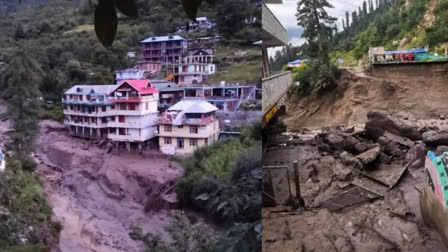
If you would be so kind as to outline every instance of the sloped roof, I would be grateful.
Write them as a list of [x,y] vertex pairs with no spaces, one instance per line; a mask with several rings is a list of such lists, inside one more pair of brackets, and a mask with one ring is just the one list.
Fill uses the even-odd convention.
[[170,36],[163,36],[153,37],[149,37],[146,39],[140,42],[141,43],[157,42],[170,41],[180,40],[184,40],[186,39],[181,36],[177,35],[174,35]]
[[168,109],[168,111],[182,111],[185,113],[205,113],[212,112],[218,110],[218,108],[206,101],[202,100],[182,100],[177,103]]
[[75,85],[65,92],[65,94],[80,94],[84,95],[93,93],[100,94],[108,94],[113,91],[116,87],[116,85]]
[[141,94],[147,94],[158,93],[158,91],[157,89],[152,87],[150,84],[149,80],[122,80],[119,85],[114,86],[117,87],[110,92],[112,92],[119,88],[123,83],[127,83],[133,87]]
[[303,59],[299,59],[294,61],[288,62],[288,65],[294,65],[301,64],[303,62],[309,62],[309,61],[308,59],[304,59],[302,60]]

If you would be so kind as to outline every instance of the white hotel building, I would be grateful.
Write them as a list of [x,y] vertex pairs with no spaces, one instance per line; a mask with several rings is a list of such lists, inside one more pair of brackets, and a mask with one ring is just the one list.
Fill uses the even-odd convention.
[[148,80],[126,80],[117,85],[76,85],[65,92],[65,96],[62,100],[64,108],[65,119],[64,122],[69,128],[70,135],[93,139],[107,138],[117,142],[125,142],[129,150],[132,143],[137,143],[140,148],[149,140],[156,136],[158,113],[157,107],[159,98],[158,90],[152,87]]

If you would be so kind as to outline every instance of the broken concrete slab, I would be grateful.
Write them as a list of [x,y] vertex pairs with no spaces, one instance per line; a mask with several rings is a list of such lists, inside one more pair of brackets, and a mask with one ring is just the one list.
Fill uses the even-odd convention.
[[415,143],[411,140],[409,138],[397,135],[388,131],[385,131],[384,136],[385,137],[390,141],[392,141],[408,147],[412,147],[414,144]]
[[374,161],[378,156],[381,152],[381,150],[380,146],[377,146],[364,152],[356,156],[357,159],[361,161],[362,164],[366,165]]
[[351,154],[347,152],[342,152],[339,156],[341,159],[344,165],[348,167],[354,167],[352,168],[362,169],[364,166],[360,160],[355,157]]
[[392,117],[383,111],[374,110],[367,113],[368,119],[365,128],[367,132],[372,138],[377,139],[384,135],[385,131],[388,131],[394,134],[401,136],[406,137],[412,140],[421,140],[422,136],[421,132],[413,125],[408,122],[400,120],[396,118]]
[[321,206],[328,209],[330,211],[336,211],[348,207],[372,200],[380,197],[380,195],[373,193],[358,187],[353,188],[348,190],[329,199],[321,203]]
[[367,177],[360,175],[353,179],[354,180],[350,183],[365,190],[366,190],[384,197],[385,193],[390,189],[386,186]]
[[381,164],[375,169],[369,170],[365,170],[353,169],[357,172],[367,177],[387,186],[390,188],[393,188],[402,176],[408,167],[408,165],[394,164],[386,165],[388,164]]

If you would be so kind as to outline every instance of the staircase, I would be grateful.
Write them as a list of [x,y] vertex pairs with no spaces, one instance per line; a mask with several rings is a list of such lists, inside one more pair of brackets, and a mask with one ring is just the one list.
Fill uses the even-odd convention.
[[244,96],[240,98],[235,106],[234,106],[232,111],[234,112],[238,110],[243,102],[247,100],[249,100],[249,99],[253,94],[254,96],[254,94],[256,90],[256,86],[253,86],[249,92]]

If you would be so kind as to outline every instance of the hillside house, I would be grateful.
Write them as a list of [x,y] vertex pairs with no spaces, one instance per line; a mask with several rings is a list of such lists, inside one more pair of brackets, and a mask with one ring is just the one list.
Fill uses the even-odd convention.
[[190,31],[194,31],[207,30],[212,29],[216,27],[216,23],[210,20],[206,17],[198,17],[197,16],[196,21],[190,21],[188,25],[188,30]]
[[65,92],[65,96],[62,100],[65,118],[64,122],[69,128],[70,134],[75,136],[92,139],[107,138],[116,142],[125,142],[129,150],[132,143],[137,143],[140,148],[149,140],[156,136],[158,113],[157,107],[159,98],[158,90],[151,86],[148,80],[126,80],[117,85],[76,85]]
[[197,148],[209,145],[218,140],[219,132],[219,121],[216,119],[215,112],[219,109],[207,102],[199,100],[182,100],[171,107],[159,117],[159,144],[161,152],[168,154],[192,154]]
[[174,72],[178,77],[178,85],[184,85],[199,84],[208,79],[208,77],[216,72],[216,66],[213,62],[214,58],[214,54],[213,49],[201,49],[197,50],[193,50],[189,51],[189,55],[184,57],[182,61],[178,66],[178,70]]
[[150,37],[140,42],[142,46],[142,53],[144,61],[152,63],[171,64],[176,64],[181,63],[182,57],[186,51],[187,47],[187,40],[179,35],[175,35],[171,36]]

